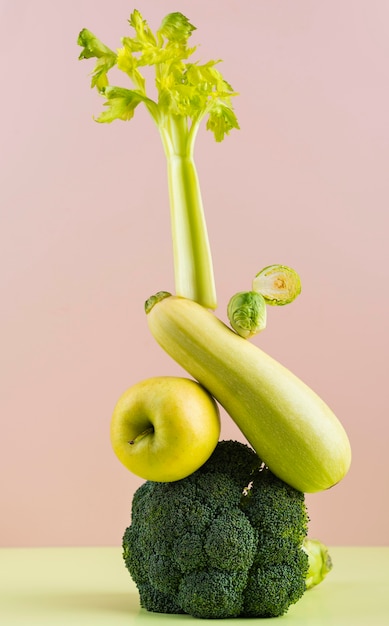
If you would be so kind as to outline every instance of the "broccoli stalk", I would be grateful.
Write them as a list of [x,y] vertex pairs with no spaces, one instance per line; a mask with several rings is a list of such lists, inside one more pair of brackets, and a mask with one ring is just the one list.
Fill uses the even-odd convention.
[[164,613],[184,613],[201,618],[258,617],[280,616],[302,597],[306,589],[310,562],[307,552],[303,547],[307,537],[308,516],[303,493],[291,487],[273,475],[253,450],[244,444],[232,441],[220,441],[208,461],[198,470],[186,478],[172,483],[146,482],[135,492],[132,503],[132,520],[123,537],[123,557],[127,568],[138,588],[142,607],[150,611]]

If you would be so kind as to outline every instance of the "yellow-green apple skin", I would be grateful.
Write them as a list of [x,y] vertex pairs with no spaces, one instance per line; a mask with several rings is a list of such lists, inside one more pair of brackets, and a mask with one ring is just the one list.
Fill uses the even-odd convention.
[[110,433],[113,450],[123,465],[134,474],[146,480],[158,482],[172,482],[186,477],[201,467],[214,451],[220,435],[220,415],[218,405],[212,396],[197,382],[188,378],[169,376],[161,376],[140,381],[125,391],[118,401],[114,409],[111,421]]

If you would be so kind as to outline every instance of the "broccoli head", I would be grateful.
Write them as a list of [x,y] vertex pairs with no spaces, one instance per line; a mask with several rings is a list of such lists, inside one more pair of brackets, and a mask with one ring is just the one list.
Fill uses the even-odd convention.
[[308,570],[308,556],[302,547],[307,534],[308,518],[303,494],[286,484],[271,473],[250,447],[235,441],[221,441],[207,462],[198,470],[186,478],[170,483],[145,482],[133,495],[131,525],[126,529],[123,538],[123,557],[127,568],[138,588],[141,606],[150,611],[164,613],[184,613],[201,618],[258,617],[272,617],[284,614],[292,604],[298,601],[306,590],[306,578]]

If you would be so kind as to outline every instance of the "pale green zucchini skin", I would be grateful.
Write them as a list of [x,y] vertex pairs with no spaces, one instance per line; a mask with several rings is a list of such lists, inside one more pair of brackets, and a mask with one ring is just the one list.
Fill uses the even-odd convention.
[[163,349],[194,378],[208,390],[232,418],[253,448],[274,474],[298,490],[312,493],[327,489],[339,482],[348,472],[351,461],[351,450],[349,440],[343,426],[331,410],[316,393],[286,368],[253,344],[239,336],[208,310],[191,300],[170,295],[156,302],[147,313],[148,325],[154,337]]

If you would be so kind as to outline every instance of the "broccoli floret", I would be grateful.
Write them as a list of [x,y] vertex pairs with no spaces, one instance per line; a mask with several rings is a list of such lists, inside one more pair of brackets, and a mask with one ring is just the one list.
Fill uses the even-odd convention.
[[242,491],[250,482],[252,473],[257,469],[261,468],[262,464],[261,460],[252,448],[242,443],[235,441],[229,440],[219,442],[214,452],[205,464],[201,469],[201,473],[214,473],[227,474],[238,486]]
[[306,568],[292,563],[285,562],[275,565],[271,565],[265,568],[256,565],[251,571],[249,576],[249,580],[244,593],[244,607],[241,615],[249,617],[276,617],[285,613],[291,605],[298,601],[305,591],[305,576]]
[[243,607],[243,591],[247,583],[247,572],[229,572],[212,569],[207,568],[184,576],[179,588],[178,595],[178,601],[184,611],[194,617],[205,618],[225,618],[236,617],[240,615]]
[[193,474],[179,481],[168,483],[146,482],[134,494],[132,505],[132,520],[123,537],[123,555],[126,566],[138,588],[141,606],[150,611],[164,613],[186,613],[198,618],[267,617],[282,615],[304,594],[308,567],[308,557],[302,546],[307,534],[308,517],[303,494],[274,476],[264,465],[253,450],[244,444],[233,441],[221,441],[208,461]]
[[229,572],[233,571],[242,572],[247,571],[248,564],[252,564],[256,554],[258,539],[256,530],[252,526],[243,512],[237,508],[223,513],[214,519],[207,531],[206,538],[202,542],[207,559],[208,564],[215,568]]

